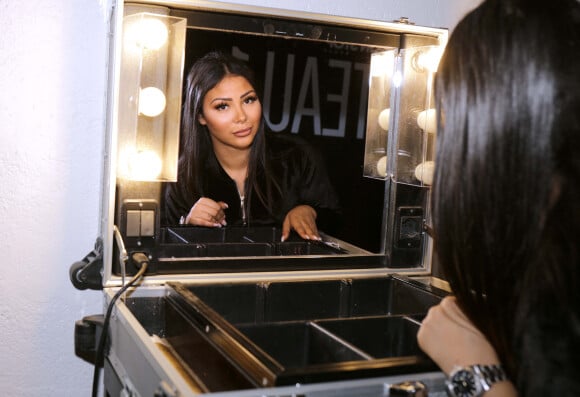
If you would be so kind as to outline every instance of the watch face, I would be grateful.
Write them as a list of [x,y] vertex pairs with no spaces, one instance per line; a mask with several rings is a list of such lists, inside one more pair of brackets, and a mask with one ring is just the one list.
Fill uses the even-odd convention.
[[480,395],[481,389],[481,385],[477,380],[473,372],[468,370],[462,369],[453,374],[447,386],[450,395],[456,397],[472,397]]

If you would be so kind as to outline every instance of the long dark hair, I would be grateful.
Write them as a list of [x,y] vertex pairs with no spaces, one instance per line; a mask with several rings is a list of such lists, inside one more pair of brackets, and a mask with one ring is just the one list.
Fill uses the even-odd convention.
[[[578,299],[579,279],[578,247],[580,166],[580,78],[579,3],[574,0],[487,0],[459,23],[451,35],[436,78],[436,99],[439,109],[436,167],[433,189],[433,224],[436,238],[435,245],[438,258],[462,309],[491,342],[517,384],[539,367],[535,363],[528,367],[527,361],[540,347],[526,339],[531,316],[537,314],[538,289]],[[578,320],[579,300],[564,303],[571,310],[562,316]],[[567,235],[563,234],[562,225],[570,227]]]
[[[207,127],[199,123],[199,117],[203,109],[203,100],[206,94],[228,75],[243,76],[254,88],[259,96],[259,86],[256,81],[254,74],[250,67],[243,61],[220,51],[213,51],[203,56],[193,64],[187,76],[182,124],[182,134],[183,144],[179,161],[179,180],[183,182],[191,197],[202,197],[204,193],[204,166],[210,156],[214,156],[212,143]],[[246,185],[246,196],[245,201],[249,219],[252,197],[254,193],[266,208],[272,213],[274,199],[281,190],[271,173],[268,164],[267,152],[263,117],[258,131],[251,146]]]

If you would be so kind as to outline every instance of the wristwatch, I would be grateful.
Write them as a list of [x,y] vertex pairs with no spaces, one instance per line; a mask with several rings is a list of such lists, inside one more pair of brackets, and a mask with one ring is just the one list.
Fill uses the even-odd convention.
[[451,397],[477,397],[481,396],[490,389],[493,384],[508,379],[501,365],[473,365],[465,367],[455,367],[451,372],[449,378],[446,382],[447,390],[447,394]]

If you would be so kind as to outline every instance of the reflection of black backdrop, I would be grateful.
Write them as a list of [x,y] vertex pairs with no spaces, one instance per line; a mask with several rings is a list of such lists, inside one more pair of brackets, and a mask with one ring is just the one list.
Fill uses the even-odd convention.
[[265,118],[271,129],[280,133],[296,133],[308,140],[323,155],[333,184],[339,196],[343,214],[342,227],[334,236],[338,238],[374,252],[379,251],[384,194],[384,182],[363,177],[364,136],[367,105],[368,73],[371,48],[359,46],[346,46],[322,42],[237,34],[189,28],[187,35],[185,74],[197,59],[211,50],[223,50],[247,61],[256,74],[256,79],[264,85],[257,88],[262,99]]

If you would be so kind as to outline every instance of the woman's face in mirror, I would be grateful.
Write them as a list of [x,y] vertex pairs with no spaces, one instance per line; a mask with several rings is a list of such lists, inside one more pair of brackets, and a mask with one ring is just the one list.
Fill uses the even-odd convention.
[[227,75],[217,85],[207,92],[203,100],[203,110],[199,117],[200,124],[207,126],[214,146],[230,147],[240,149],[246,149],[250,147],[259,128],[262,115],[262,107],[254,88],[245,77],[234,75]]

